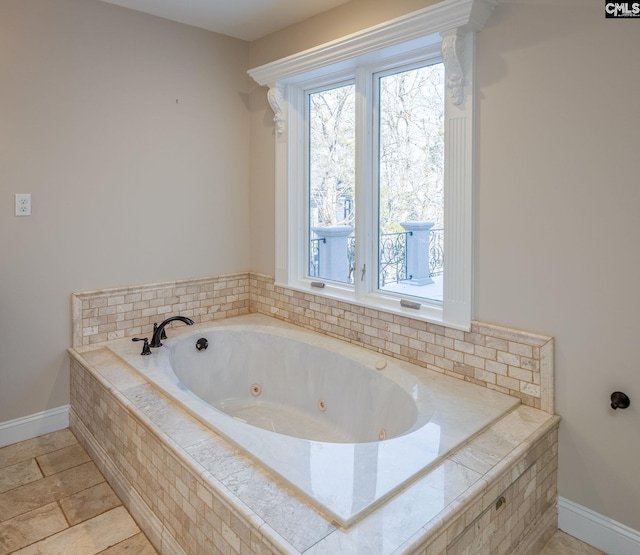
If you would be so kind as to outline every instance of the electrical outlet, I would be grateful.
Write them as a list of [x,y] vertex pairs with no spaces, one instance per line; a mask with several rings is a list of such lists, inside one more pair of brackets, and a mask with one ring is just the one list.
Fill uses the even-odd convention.
[[15,216],[31,216],[31,194],[15,194]]

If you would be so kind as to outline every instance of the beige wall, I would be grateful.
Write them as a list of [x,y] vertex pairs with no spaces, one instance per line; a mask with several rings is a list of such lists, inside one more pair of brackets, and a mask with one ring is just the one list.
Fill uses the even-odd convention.
[[[249,110],[251,83],[247,75],[249,43],[91,0],[1,0],[0,5],[0,245],[0,423],[67,404],[69,396],[67,347],[71,344],[70,292],[242,271],[249,269]],[[20,218],[14,216],[14,193],[32,193],[33,217]]]
[[[604,19],[603,2],[525,0],[504,0],[498,5],[486,28],[478,36],[478,86],[480,90],[480,146],[477,209],[476,318],[547,333],[556,337],[556,384],[557,410],[563,419],[560,429],[560,495],[640,531],[640,378],[637,349],[640,338],[638,277],[640,273],[640,188],[638,166],[640,139],[640,72],[630,53],[640,51],[640,22]],[[628,411],[611,411],[608,396],[619,388],[636,402]]]
[[307,20],[252,42],[251,47],[251,67],[255,67],[333,40],[376,25],[382,22],[402,16],[436,3],[439,0],[398,0],[391,2],[387,0],[352,0],[332,10],[322,13]]
[[[486,27],[477,37],[477,79],[479,90],[479,136],[476,233],[475,319],[556,336],[557,409],[561,416],[559,495],[640,531],[638,463],[640,456],[640,383],[636,345],[640,339],[638,279],[640,234],[638,165],[640,76],[635,55],[640,49],[640,31],[636,21],[605,20],[602,3],[587,3],[582,0],[500,0]],[[252,230],[252,270],[273,274],[273,115],[264,99],[265,89],[255,88],[252,119],[252,215],[261,214]],[[302,24],[251,43],[252,67],[338,37],[338,30],[350,33],[380,21],[377,10],[364,10],[365,2],[355,1]],[[611,411],[608,397],[616,388],[628,392],[634,404],[626,411]],[[403,2],[392,3],[400,12],[384,16],[400,16]]]

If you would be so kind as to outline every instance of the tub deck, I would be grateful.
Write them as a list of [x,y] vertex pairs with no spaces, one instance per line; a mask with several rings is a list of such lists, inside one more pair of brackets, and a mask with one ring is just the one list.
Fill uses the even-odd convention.
[[[477,531],[496,547],[488,552],[520,553],[544,540],[556,526],[555,514],[558,417],[519,405],[432,464],[427,474],[420,474],[349,528],[339,527],[275,475],[167,398],[110,350],[101,345],[70,350],[72,358],[71,426],[155,546],[163,553],[193,553],[210,551],[265,553],[365,553],[369,554],[462,552],[463,544],[479,541]],[[477,524],[496,515],[490,536]],[[509,526],[497,526],[501,514],[507,514],[503,506],[508,507]],[[507,503],[495,503],[503,496]],[[516,496],[523,497],[514,507]]]
[[[107,347],[190,414],[221,435],[302,495],[329,520],[344,528],[349,527],[446,457],[457,448],[519,405],[519,400],[503,394],[392,359],[347,343],[258,315],[247,315],[207,325],[175,328],[163,347],[150,356],[140,356],[140,345],[127,339],[110,342]],[[320,352],[338,353],[346,363],[354,361],[370,370],[375,378],[381,377],[399,385],[408,393],[407,401],[415,400],[422,425],[400,436],[382,441],[358,443],[320,442],[278,433],[248,425],[217,410],[183,387],[171,368],[171,347],[187,338],[196,339],[212,330],[240,332],[243,336],[268,338],[267,342],[282,341],[283,348],[292,340],[294,345],[320,347]],[[337,374],[341,380],[350,381],[349,366],[345,363],[345,369]],[[198,353],[198,359],[214,356],[214,352]],[[382,360],[385,364],[384,370],[376,370],[376,364]],[[331,393],[321,389],[320,398]],[[365,390],[371,385],[365,382],[361,385]],[[205,372],[209,369],[206,363],[200,371]],[[278,364],[269,371],[279,372]]]

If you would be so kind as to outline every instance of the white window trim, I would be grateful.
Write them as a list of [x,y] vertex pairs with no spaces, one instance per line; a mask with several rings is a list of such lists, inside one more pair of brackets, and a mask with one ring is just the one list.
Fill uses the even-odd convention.
[[[496,0],[446,0],[432,6],[334,41],[250,70],[249,74],[258,84],[269,87],[268,98],[275,115],[276,149],[276,284],[365,306],[466,330],[470,328],[472,315],[473,233],[473,193],[475,176],[474,57],[475,35],[484,25],[496,4]],[[445,210],[446,231],[445,246],[444,299],[442,304],[424,303],[417,309],[401,307],[397,297],[363,291],[357,284],[354,289],[331,283],[320,289],[313,287],[311,279],[307,278],[301,242],[306,236],[304,228],[304,195],[300,183],[304,182],[304,157],[297,155],[303,137],[304,95],[300,93],[302,82],[308,87],[316,77],[338,76],[368,62],[378,62],[414,52],[417,58],[437,45],[441,46],[447,89],[445,104]],[[358,206],[361,217],[371,218],[369,206]],[[357,236],[357,243],[370,245],[369,237]],[[369,233],[361,225],[356,233]],[[357,118],[367,118],[366,114],[358,113]]]

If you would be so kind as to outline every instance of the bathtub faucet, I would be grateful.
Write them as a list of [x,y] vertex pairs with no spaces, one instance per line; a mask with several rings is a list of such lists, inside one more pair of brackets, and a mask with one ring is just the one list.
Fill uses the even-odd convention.
[[181,316],[174,316],[168,318],[161,323],[155,328],[150,345],[153,348],[162,346],[161,339],[162,334],[166,325],[173,321],[179,321],[183,322],[188,325],[193,325],[194,321],[189,318]]

